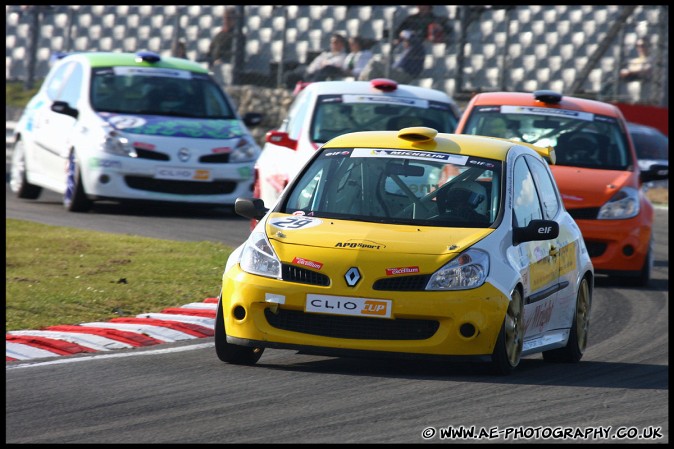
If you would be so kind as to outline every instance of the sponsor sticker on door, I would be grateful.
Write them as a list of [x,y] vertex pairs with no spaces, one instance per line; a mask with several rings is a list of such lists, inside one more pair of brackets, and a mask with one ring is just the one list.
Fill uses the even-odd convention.
[[306,312],[367,317],[382,318],[391,318],[392,300],[348,297],[312,294],[307,294],[305,308]]

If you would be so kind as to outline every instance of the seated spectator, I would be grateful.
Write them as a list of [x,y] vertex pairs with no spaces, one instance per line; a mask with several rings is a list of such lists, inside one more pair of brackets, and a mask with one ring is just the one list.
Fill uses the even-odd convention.
[[308,66],[302,65],[286,73],[284,77],[285,83],[288,88],[293,88],[298,81],[322,81],[330,79],[341,78],[344,76],[343,68],[345,59],[347,55],[346,50],[347,42],[345,37],[339,33],[335,33],[331,36],[330,43],[330,49],[319,54]]
[[368,48],[365,47],[365,40],[359,36],[354,36],[349,39],[349,45],[350,51],[348,55],[346,56],[343,68],[345,76],[351,76],[357,79],[364,68],[373,56],[372,51]]
[[[423,69],[425,57],[425,49],[423,45],[423,41],[410,30],[402,30],[399,36],[402,50],[394,59],[389,72],[388,78],[392,79],[400,83],[406,84],[411,82],[419,76]],[[360,74],[359,80],[368,80],[377,78],[386,77],[386,67],[384,62],[372,59]]]
[[449,43],[452,33],[452,27],[448,17],[443,17],[434,15],[432,5],[419,5],[417,8],[417,13],[411,15],[404,19],[396,29],[396,35],[400,35],[403,30],[410,30],[416,33],[421,39],[431,43]]

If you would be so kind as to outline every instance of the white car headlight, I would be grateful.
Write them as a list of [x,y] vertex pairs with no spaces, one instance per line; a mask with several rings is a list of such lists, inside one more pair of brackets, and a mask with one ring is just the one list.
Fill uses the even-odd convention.
[[137,157],[137,154],[133,146],[127,138],[115,131],[112,131],[106,134],[102,147],[104,152],[120,156]]
[[243,162],[254,161],[257,157],[257,153],[255,145],[251,142],[245,138],[241,138],[237,143],[235,147],[230,156],[230,162]]
[[489,272],[489,257],[487,253],[483,251],[475,249],[470,249],[457,257],[434,273],[431,277],[426,287],[426,290],[460,290],[476,288],[482,285],[485,281]]
[[243,271],[253,274],[280,279],[281,277],[281,264],[264,232],[252,232],[250,236],[244,245],[239,263]]
[[636,189],[629,187],[625,187],[617,193],[606,203],[600,208],[597,218],[600,219],[624,219],[631,218],[639,214],[640,206],[639,195]]

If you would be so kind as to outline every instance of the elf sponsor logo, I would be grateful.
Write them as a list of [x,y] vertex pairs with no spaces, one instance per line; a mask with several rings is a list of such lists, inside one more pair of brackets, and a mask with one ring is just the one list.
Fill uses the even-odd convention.
[[323,265],[322,263],[313,261],[298,257],[294,257],[293,261],[291,262],[294,264],[306,266],[314,269],[319,270],[321,269]]
[[419,273],[419,267],[414,266],[416,267],[406,267],[390,268],[386,268],[386,275],[389,276],[414,273]]
[[337,151],[333,152],[329,152],[324,154],[324,156],[328,157],[331,156],[335,156],[339,155],[346,156],[350,155],[350,152],[348,151]]

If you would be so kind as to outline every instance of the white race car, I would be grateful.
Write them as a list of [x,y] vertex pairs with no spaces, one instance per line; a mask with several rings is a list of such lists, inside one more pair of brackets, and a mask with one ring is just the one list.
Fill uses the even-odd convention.
[[89,210],[95,200],[170,202],[217,206],[232,206],[237,197],[252,193],[253,169],[261,150],[246,127],[260,124],[261,114],[249,113],[241,119],[227,96],[207,71],[197,63],[178,58],[163,58],[153,52],[129,53],[92,53],[69,54],[55,63],[37,94],[29,102],[15,129],[10,180],[10,188],[21,199],[37,199],[43,188],[62,194],[65,207],[70,211],[83,212]]
[[297,95],[280,127],[267,133],[262,153],[256,164],[255,197],[262,199],[267,207],[272,207],[285,187],[320,145],[341,134],[359,131],[380,130],[397,130],[410,126],[427,126],[442,132],[453,132],[460,116],[460,110],[454,101],[443,92],[437,90],[401,84],[388,79],[375,79],[370,81],[331,81],[308,83]]

